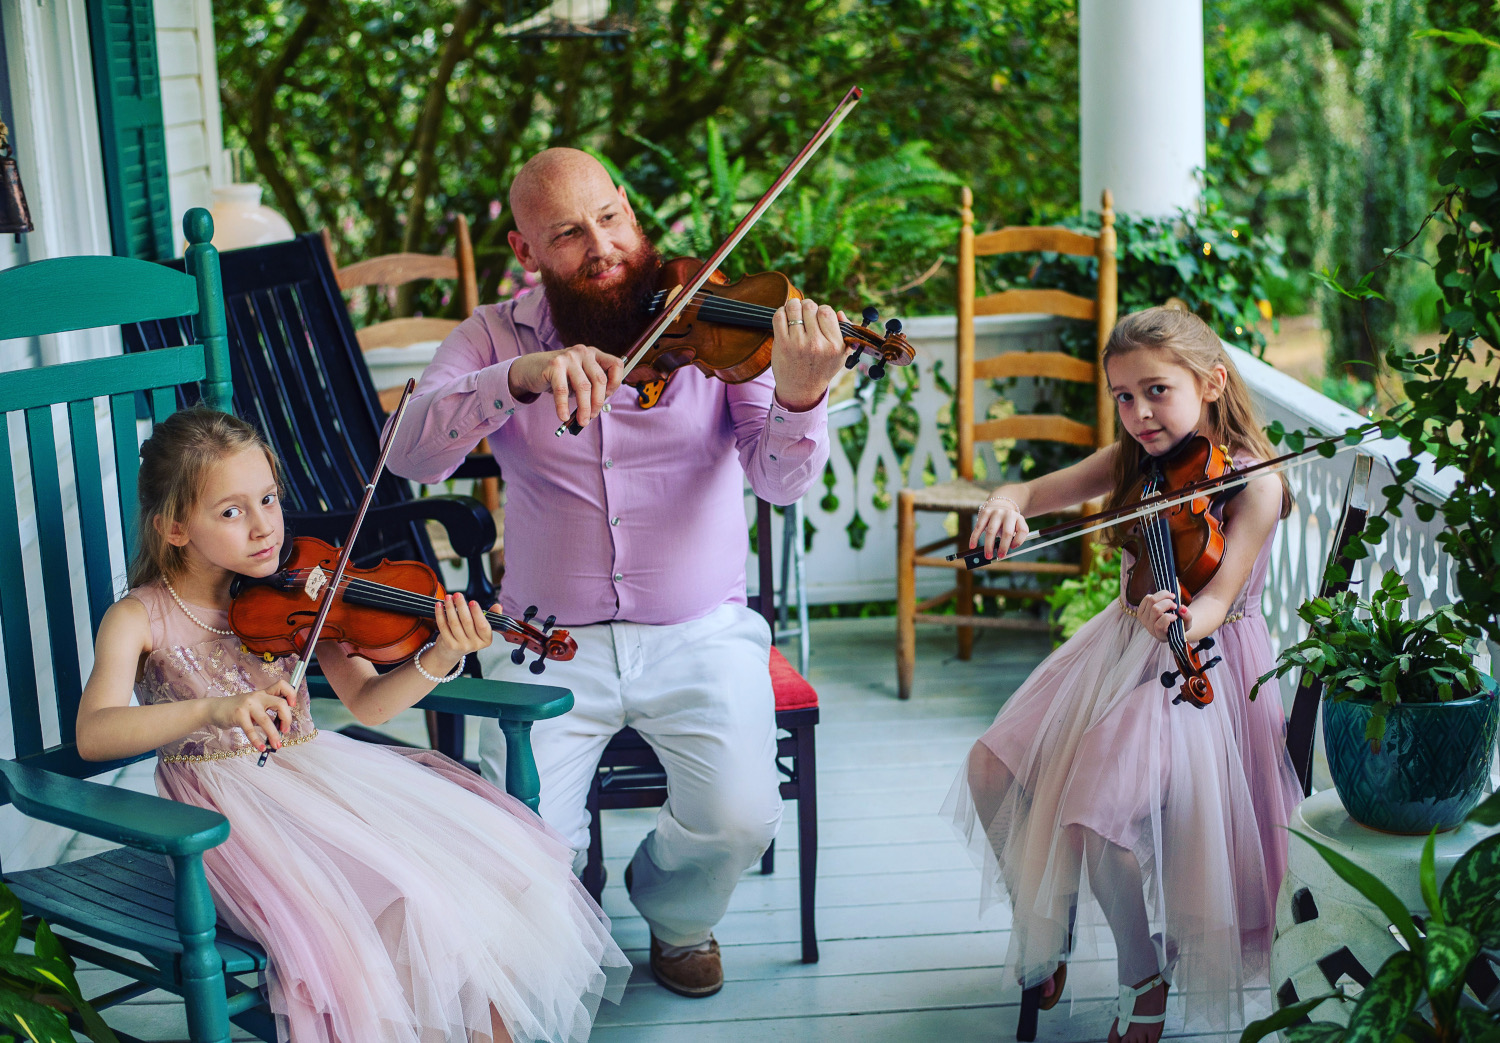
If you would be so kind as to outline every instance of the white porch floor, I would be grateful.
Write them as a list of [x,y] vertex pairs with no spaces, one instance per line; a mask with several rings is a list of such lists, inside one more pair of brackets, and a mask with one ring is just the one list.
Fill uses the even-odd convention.
[[[610,876],[604,899],[617,939],[637,964],[623,1004],[602,1010],[594,1038],[603,1043],[702,1041],[957,1041],[1014,1039],[1015,1002],[1002,1002],[1001,987],[1009,917],[1002,906],[977,919],[978,874],[937,810],[972,742],[1050,646],[1042,634],[982,630],[970,662],[953,659],[953,631],[921,628],[916,693],[908,704],[895,699],[892,619],[820,621],[814,624],[811,679],[819,690],[823,717],[817,731],[820,828],[817,904],[821,962],[800,964],[795,809],[788,805],[773,876],[747,872],[716,935],[722,945],[727,983],[720,994],[704,1000],[681,999],[657,986],[646,967],[647,929],[626,898],[621,877],[627,860],[652,823],[655,811],[623,811],[605,815],[605,850]],[[1041,1014],[1039,1039],[1047,1042],[1105,1040],[1115,992],[1113,960],[1074,963],[1068,980],[1074,1003]],[[181,1013],[172,998],[157,992],[110,1011],[107,1021],[148,1041],[186,1039]],[[97,994],[113,976],[91,969],[84,988]],[[338,727],[337,707],[316,706],[322,725]],[[1168,1019],[1167,1036],[1187,1039],[1175,1014]],[[419,732],[419,719],[404,725]]]

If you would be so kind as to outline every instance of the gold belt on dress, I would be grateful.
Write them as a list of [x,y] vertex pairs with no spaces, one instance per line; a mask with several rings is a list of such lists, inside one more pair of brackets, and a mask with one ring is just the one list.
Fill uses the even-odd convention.
[[[159,755],[159,762],[166,763],[204,762],[258,754],[260,751],[249,745],[231,750],[192,755],[177,754]],[[312,732],[282,740],[282,748],[298,745],[317,737],[318,732],[315,727]]]

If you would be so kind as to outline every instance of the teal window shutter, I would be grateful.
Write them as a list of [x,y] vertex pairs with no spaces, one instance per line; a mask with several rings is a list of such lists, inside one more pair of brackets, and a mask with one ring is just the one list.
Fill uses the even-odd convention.
[[87,0],[87,5],[112,239],[115,254],[147,260],[161,260],[173,257],[169,185],[153,0]]

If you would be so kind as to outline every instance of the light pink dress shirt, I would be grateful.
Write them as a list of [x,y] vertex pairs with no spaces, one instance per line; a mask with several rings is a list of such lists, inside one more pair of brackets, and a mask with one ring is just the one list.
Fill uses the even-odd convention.
[[623,385],[610,400],[611,411],[594,419],[579,436],[553,434],[559,423],[550,393],[525,404],[509,392],[509,366],[522,354],[563,348],[541,290],[512,301],[481,307],[443,342],[419,382],[387,464],[398,475],[430,484],[447,478],[486,435],[502,470],[506,489],[504,605],[508,612],[536,604],[542,617],[555,613],[562,627],[611,620],[663,625],[699,619],[725,602],[744,603],[748,531],[743,490],[746,475],[756,495],[781,506],[799,500],[821,473],[829,455],[825,400],[804,413],[789,412],[774,401],[772,373],[732,386],[687,366],[673,377],[660,401],[647,411],[637,407],[635,390]]

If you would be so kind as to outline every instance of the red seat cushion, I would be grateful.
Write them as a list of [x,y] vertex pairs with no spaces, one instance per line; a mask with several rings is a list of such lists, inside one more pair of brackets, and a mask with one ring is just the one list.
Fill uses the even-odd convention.
[[816,689],[796,671],[778,648],[773,645],[770,650],[770,673],[775,699],[775,707],[778,712],[815,707],[819,704]]

